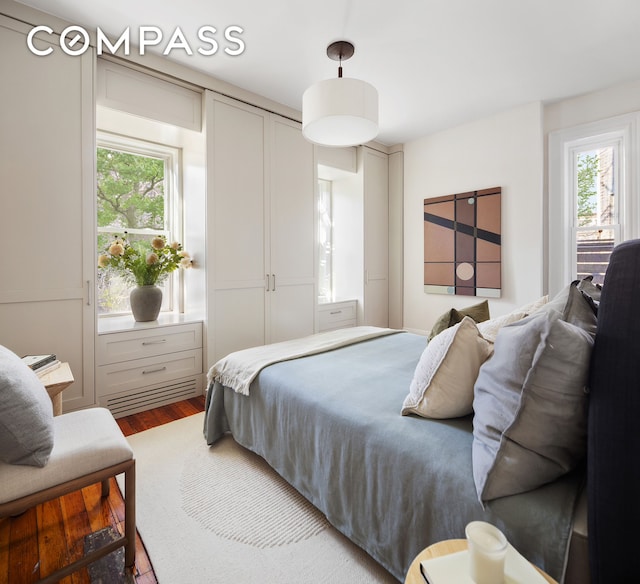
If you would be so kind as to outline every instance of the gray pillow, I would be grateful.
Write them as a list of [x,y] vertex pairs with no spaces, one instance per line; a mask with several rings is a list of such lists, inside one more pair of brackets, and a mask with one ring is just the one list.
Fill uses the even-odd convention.
[[559,314],[562,319],[583,329],[593,336],[596,334],[597,322],[597,316],[590,304],[583,294],[581,290],[590,283],[583,280],[576,280],[570,284],[560,292],[551,300],[539,309],[540,312]]
[[493,356],[481,367],[474,389],[474,409],[472,458],[474,479],[480,502],[529,490],[550,482],[574,468],[586,457],[587,403],[586,389],[590,358],[594,340],[590,333],[563,319],[557,311],[539,311],[531,316],[502,328],[497,335]]
[[52,403],[43,385],[36,375],[20,358],[7,348],[0,345],[0,460],[6,463],[44,467],[48,461],[53,446],[54,430]]
[[577,287],[583,296],[587,301],[595,314],[597,315],[598,312],[602,288],[601,284],[593,284],[593,275],[591,275],[584,278],[577,283]]

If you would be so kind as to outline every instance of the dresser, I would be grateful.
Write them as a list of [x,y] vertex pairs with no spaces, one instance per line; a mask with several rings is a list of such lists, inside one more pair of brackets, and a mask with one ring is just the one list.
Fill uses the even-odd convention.
[[96,359],[96,380],[97,398],[99,405],[109,408],[116,418],[163,405],[201,395],[203,387],[202,321],[170,324],[155,324],[145,326],[141,323],[102,333],[97,336]]
[[357,300],[342,301],[319,304],[317,309],[318,321],[318,332],[326,331],[350,327],[355,327],[357,323]]

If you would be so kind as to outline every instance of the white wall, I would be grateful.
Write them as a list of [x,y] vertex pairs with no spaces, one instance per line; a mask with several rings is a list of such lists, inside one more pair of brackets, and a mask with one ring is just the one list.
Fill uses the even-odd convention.
[[423,292],[423,199],[498,186],[502,187],[502,297],[489,300],[491,316],[499,316],[543,295],[543,264],[544,236],[543,213],[543,124],[541,103],[536,102],[484,119],[406,143],[404,151],[404,328],[416,331],[427,331],[439,315],[452,307],[460,308],[479,302],[482,298],[428,294]]
[[[640,80],[618,85],[598,91],[546,105],[544,109],[544,173],[545,181],[544,216],[549,217],[549,137],[550,132],[569,129],[573,127],[640,111]],[[553,253],[549,251],[548,242],[545,237],[545,265],[553,265],[554,260]],[[554,288],[553,277],[551,286],[547,286],[547,274],[545,274],[545,288]],[[637,173],[638,169],[631,169],[632,174]],[[640,222],[640,217],[636,217],[636,221]],[[550,222],[553,226],[553,217]]]
[[640,110],[640,80],[630,83],[618,85],[598,91],[547,105],[544,109],[544,126],[545,134],[555,130],[568,128],[574,126]]

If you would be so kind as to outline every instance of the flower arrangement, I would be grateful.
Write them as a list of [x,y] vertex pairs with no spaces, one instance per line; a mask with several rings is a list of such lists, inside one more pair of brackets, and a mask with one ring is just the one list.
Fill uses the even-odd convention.
[[164,280],[167,275],[180,267],[185,269],[191,267],[192,261],[188,253],[182,249],[182,244],[175,242],[168,244],[165,237],[160,235],[155,237],[151,240],[150,248],[142,241],[131,244],[127,239],[127,232],[122,236],[116,236],[105,251],[98,259],[98,268],[112,268],[121,274],[128,280],[134,282],[139,286],[154,285]]

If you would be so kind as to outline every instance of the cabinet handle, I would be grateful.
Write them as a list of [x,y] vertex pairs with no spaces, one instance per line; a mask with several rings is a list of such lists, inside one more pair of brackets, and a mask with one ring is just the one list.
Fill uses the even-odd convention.
[[272,274],[273,284],[272,291],[275,291],[276,289],[276,279],[275,274]]
[[167,342],[167,340],[165,339],[159,339],[161,340],[148,341],[144,341],[142,342],[142,346],[145,346],[157,344],[162,344]]
[[87,306],[91,306],[92,304],[92,296],[91,291],[92,293],[91,284],[91,280],[87,280],[86,282],[87,288]]
[[342,312],[342,310],[338,310],[336,311],[331,311],[330,314],[331,315],[341,314]]
[[168,368],[165,366],[159,368],[150,370],[143,370],[142,373],[143,375],[150,374],[158,372],[160,372],[164,371]]

